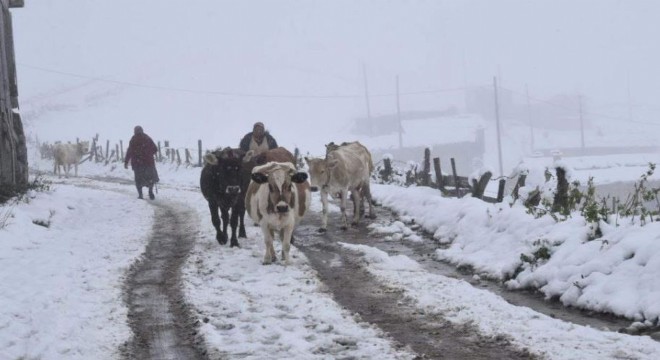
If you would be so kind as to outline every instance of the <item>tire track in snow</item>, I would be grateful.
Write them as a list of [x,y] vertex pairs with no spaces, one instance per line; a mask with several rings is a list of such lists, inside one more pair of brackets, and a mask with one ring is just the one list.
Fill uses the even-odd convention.
[[156,209],[155,220],[149,242],[143,255],[130,269],[125,285],[125,301],[129,310],[129,323],[133,332],[133,338],[121,349],[125,359],[157,359],[161,360],[198,359],[208,359],[204,343],[197,331],[198,325],[189,307],[185,302],[181,282],[181,268],[193,247],[193,238],[197,232],[192,224],[197,224],[195,212],[191,209],[166,201],[157,200],[152,202]]

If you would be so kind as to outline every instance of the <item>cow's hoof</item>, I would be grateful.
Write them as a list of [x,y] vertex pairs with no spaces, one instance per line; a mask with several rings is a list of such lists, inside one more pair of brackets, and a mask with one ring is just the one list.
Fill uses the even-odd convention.
[[217,234],[216,238],[219,244],[221,245],[225,245],[227,242],[227,236],[223,234]]
[[358,223],[356,222],[352,222],[351,225],[351,227],[355,228],[358,227]]
[[349,228],[347,226],[341,226],[340,229],[345,231]]
[[241,238],[247,238],[247,236],[245,230],[241,230],[243,231],[239,231],[239,233],[238,237]]
[[236,241],[232,241],[230,245],[230,247],[233,247],[231,248],[235,247],[240,248],[240,246],[238,242]]
[[294,240],[295,240],[294,236],[292,235],[290,240],[290,244],[293,245],[294,244]]
[[368,217],[369,219],[373,219],[372,220],[377,218],[378,217],[374,214],[369,214]]
[[320,228],[316,231],[319,233],[324,233],[328,230],[325,228]]

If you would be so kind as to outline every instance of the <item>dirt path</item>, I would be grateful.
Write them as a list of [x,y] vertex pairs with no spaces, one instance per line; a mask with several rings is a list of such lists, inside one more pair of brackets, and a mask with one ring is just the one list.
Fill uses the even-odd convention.
[[193,224],[197,224],[196,215],[192,210],[165,200],[157,200],[152,202],[156,212],[152,233],[144,255],[131,267],[125,286],[125,301],[129,310],[129,321],[134,337],[121,349],[125,359],[207,359],[202,339],[198,338],[196,321],[184,299],[181,287],[180,270],[193,246],[193,240],[190,234],[196,234]]
[[[407,346],[420,355],[420,359],[530,359],[535,358],[524,349],[515,348],[507,338],[487,338],[479,335],[476,329],[469,326],[456,326],[439,316],[421,313],[399,290],[390,288],[377,280],[364,268],[361,256],[338,245],[338,241],[352,243],[367,243],[372,240],[363,225],[358,230],[352,229],[346,232],[341,232],[331,226],[328,232],[322,235],[315,234],[321,218],[316,214],[312,214],[296,232],[296,246],[306,255],[324,283],[329,289],[337,302],[352,312],[359,313],[362,320],[377,325],[402,346]],[[334,223],[338,223],[337,218],[331,219]]]

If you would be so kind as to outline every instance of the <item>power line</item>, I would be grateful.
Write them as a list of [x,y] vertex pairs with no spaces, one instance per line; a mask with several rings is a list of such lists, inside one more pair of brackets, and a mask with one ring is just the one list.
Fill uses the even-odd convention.
[[[180,92],[205,95],[217,95],[231,97],[256,98],[304,99],[353,99],[362,98],[364,95],[356,94],[323,94],[319,95],[307,94],[278,94],[248,93],[224,91],[212,91],[173,87],[163,86],[116,80],[100,77],[73,73],[24,64],[18,63],[19,66],[31,69],[65,76],[121,85],[149,89]],[[473,87],[463,87],[403,92],[399,94],[409,96],[422,95],[460,91],[482,87],[483,86],[475,86]],[[395,97],[396,93],[371,94],[370,97]]]
[[[647,122],[627,119],[627,118],[618,117],[604,114],[592,112],[583,112],[583,114],[601,118],[606,119],[619,121],[629,123],[633,123],[649,125],[660,126],[660,123],[654,122]],[[577,111],[578,109],[572,107],[559,104],[553,102],[532,97],[512,89],[508,88],[500,87],[506,90],[516,94],[520,96],[528,97],[529,99],[539,103],[542,103],[559,108],[567,110]]]

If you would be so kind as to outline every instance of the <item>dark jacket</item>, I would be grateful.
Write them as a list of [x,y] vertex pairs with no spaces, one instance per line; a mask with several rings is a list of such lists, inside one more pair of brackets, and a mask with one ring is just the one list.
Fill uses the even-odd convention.
[[137,134],[132,137],[129,143],[125,158],[125,165],[130,161],[133,170],[150,167],[155,167],[154,155],[157,153],[158,149],[153,140],[147,134],[141,133],[143,134]]
[[[249,151],[249,148],[252,137],[253,132],[248,132],[243,138],[240,142],[239,148],[245,152]],[[265,136],[264,137],[267,142],[269,149],[273,149],[278,147],[278,145],[276,141],[269,133],[270,132],[265,132]]]

